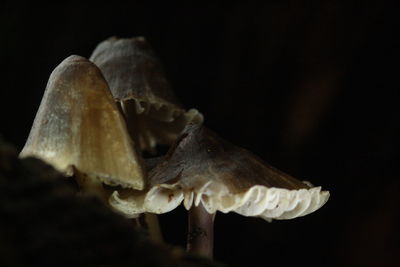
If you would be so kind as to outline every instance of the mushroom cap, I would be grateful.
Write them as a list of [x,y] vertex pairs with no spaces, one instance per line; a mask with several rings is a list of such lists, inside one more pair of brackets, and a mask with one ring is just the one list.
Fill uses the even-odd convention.
[[118,185],[139,190],[144,188],[144,171],[141,165],[141,160],[133,148],[132,142],[128,134],[125,123],[114,101],[107,84],[100,70],[91,62],[81,56],[70,56],[54,69],[50,77],[43,97],[26,144],[21,152],[20,157],[34,156],[47,162],[66,175],[73,175],[75,171],[100,179],[104,183],[112,185]]
[[[113,37],[100,43],[93,52],[90,58],[101,70],[110,87],[114,98],[122,104],[122,108],[126,114],[130,114],[127,119],[130,120],[135,120],[136,128],[141,130],[135,134],[139,134],[139,141],[141,149],[152,149],[157,143],[170,145],[173,142],[187,123],[192,121],[198,123],[203,122],[203,116],[195,109],[191,109],[187,111],[182,107],[172,90],[169,83],[166,78],[162,65],[145,39],[141,37],[126,39],[120,39]],[[142,118],[128,118],[133,114],[141,114]]]
[[122,195],[115,191],[110,199],[110,204],[118,211],[128,216],[143,212],[163,213],[172,210],[183,201],[186,209],[190,209],[193,205],[197,206],[201,203],[210,214],[218,210],[225,213],[233,211],[246,216],[258,216],[267,220],[274,219],[289,219],[309,214],[319,208],[328,200],[329,192],[300,181],[268,165],[259,158],[245,149],[237,147],[219,137],[214,133],[201,125],[189,124],[169,151],[161,163],[150,172],[149,181],[149,189],[147,193]]
[[99,43],[91,55],[90,60],[96,64],[100,68],[109,84],[114,98],[119,101],[133,99],[150,103],[180,106],[178,100],[171,89],[169,83],[166,78],[161,64],[154,52],[144,37],[139,37],[127,39],[112,37],[100,43]]

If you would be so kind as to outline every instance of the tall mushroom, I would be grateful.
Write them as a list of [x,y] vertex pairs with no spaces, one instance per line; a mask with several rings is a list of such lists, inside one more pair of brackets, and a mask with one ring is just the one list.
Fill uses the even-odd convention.
[[[129,133],[137,145],[137,150],[155,152],[156,144],[171,145],[188,122],[194,122],[199,123],[203,121],[203,116],[195,109],[185,110],[179,102],[171,89],[170,85],[166,78],[162,65],[147,41],[142,37],[123,39],[113,37],[100,43],[93,52],[90,58],[102,71],[109,85],[115,100],[119,103],[126,120]],[[160,232],[156,216],[147,213],[146,217],[150,234],[159,240]]]
[[110,199],[110,204],[117,210],[125,214],[133,216],[138,213],[145,212],[164,213],[176,208],[183,200],[185,208],[189,210],[189,224],[188,249],[212,258],[212,226],[215,213],[219,211],[225,213],[233,211],[245,216],[257,216],[267,220],[278,219],[290,219],[308,214],[320,208],[329,199],[329,192],[300,181],[268,165],[259,158],[245,149],[237,147],[219,137],[214,133],[201,125],[190,124],[185,129],[164,158],[149,174],[149,192],[136,194],[134,193],[124,196],[115,191]]
[[120,39],[113,37],[100,43],[93,52],[90,58],[101,70],[105,77],[109,85],[115,99],[120,103],[126,119],[129,131],[133,139],[138,143],[140,150],[154,151],[156,144],[161,144],[170,145],[176,138],[188,122],[199,123],[203,121],[203,116],[195,109],[191,109],[187,111],[183,108],[175,96],[166,78],[160,62],[147,42],[143,37],[127,39]]
[[82,188],[103,196],[102,182],[109,185],[119,185],[126,188],[141,190],[145,187],[144,177],[145,173],[141,164],[140,155],[134,150],[132,142],[128,134],[124,120],[115,103],[107,84],[100,70],[91,62],[81,56],[69,56],[60,65],[56,67],[50,76],[46,89],[27,141],[19,157],[33,156],[41,159],[52,165],[60,171],[69,176],[76,175]]

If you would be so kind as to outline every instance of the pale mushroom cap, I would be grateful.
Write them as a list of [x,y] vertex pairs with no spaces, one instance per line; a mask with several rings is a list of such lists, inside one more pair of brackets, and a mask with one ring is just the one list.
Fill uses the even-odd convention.
[[121,100],[135,99],[145,102],[181,106],[170,87],[161,64],[148,43],[145,38],[141,37],[126,39],[120,39],[113,37],[100,43],[93,52],[90,58],[102,71],[111,89],[113,95],[116,100]]
[[50,76],[46,89],[27,141],[19,157],[35,156],[42,159],[68,175],[72,175],[75,169],[91,177],[95,177],[108,184],[138,189],[144,189],[144,172],[141,166],[139,157],[134,150],[123,119],[112,97],[107,84],[98,68],[85,58],[78,56],[70,56],[57,66]]
[[[172,143],[187,123],[192,122],[199,123],[203,121],[203,116],[195,109],[191,109],[187,111],[182,107],[172,90],[163,70],[162,65],[145,39],[141,37],[126,39],[119,39],[113,37],[100,43],[93,52],[90,58],[101,70],[110,87],[114,98],[122,104],[122,108],[126,114],[131,114],[126,118],[133,121],[137,125],[136,129],[140,129],[138,138],[141,149],[152,149],[157,143],[170,145]],[[132,113],[141,114],[141,118],[130,118]]]
[[164,213],[173,209],[183,201],[186,208],[190,209],[192,205],[197,206],[201,203],[210,214],[219,211],[226,213],[232,211],[247,216],[258,216],[267,220],[274,219],[289,219],[309,214],[322,206],[329,199],[329,192],[321,191],[321,187],[313,187],[273,168],[245,149],[239,148],[220,138],[214,133],[200,125],[188,125],[160,164],[150,172],[149,191],[144,194],[131,194],[127,196],[120,196],[117,191],[111,196],[110,203],[115,209],[129,216],[142,212]]

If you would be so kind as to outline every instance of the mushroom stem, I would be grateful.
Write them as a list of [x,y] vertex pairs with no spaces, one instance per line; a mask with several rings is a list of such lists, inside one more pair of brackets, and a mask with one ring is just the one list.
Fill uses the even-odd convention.
[[199,206],[195,206],[193,205],[189,211],[189,218],[188,222],[189,226],[187,240],[187,251],[212,259],[213,257],[213,250],[214,228],[214,223],[215,213],[209,214],[200,202]]
[[[124,116],[128,132],[133,142],[134,148],[137,152],[141,150],[140,143],[139,131],[144,130],[140,128],[142,124],[143,125],[141,117],[137,115],[136,104],[134,100],[121,101],[119,106],[120,110]],[[160,228],[159,221],[157,215],[153,214],[146,213],[146,214],[141,215],[137,221],[137,225],[147,230],[149,235],[150,239],[156,243],[162,244],[163,242],[162,233]],[[142,163],[146,169],[153,168],[161,161],[161,157],[153,159],[148,163],[142,159]]]
[[136,150],[139,151],[141,149],[139,145],[140,143],[139,137],[140,125],[139,117],[137,115],[135,103],[133,100],[127,100],[125,101],[121,101],[120,104],[120,108],[125,119],[126,124],[128,132],[132,140]]
[[147,224],[150,238],[153,242],[160,244],[164,244],[162,234],[159,223],[158,218],[156,214],[148,213],[147,212],[144,216]]
[[106,193],[103,187],[102,182],[95,178],[87,175],[78,171],[79,170],[75,170],[75,176],[78,184],[80,188],[80,192],[84,194],[87,194],[96,196],[108,205],[108,198]]
[[135,146],[137,151],[146,150],[151,154],[156,154],[154,139],[149,131],[148,127],[143,116],[143,112],[146,112],[146,110],[138,111],[138,104],[133,100],[125,100],[120,103],[120,108],[125,118],[126,123],[128,132]]
[[136,226],[141,228],[147,231],[148,233],[149,239],[155,243],[160,244],[164,244],[164,243],[161,231],[159,224],[158,218],[156,214],[148,213],[142,213],[134,220]]

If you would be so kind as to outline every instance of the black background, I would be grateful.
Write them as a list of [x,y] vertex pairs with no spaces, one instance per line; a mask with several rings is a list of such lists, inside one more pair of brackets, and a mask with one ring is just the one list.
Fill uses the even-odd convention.
[[[292,264],[304,266],[395,266],[400,263],[399,204],[400,198],[398,164],[400,126],[399,121],[399,37],[398,16],[394,3],[387,1],[342,1],[266,1],[257,4],[234,1],[230,4],[144,1],[79,3],[75,2],[41,4],[33,1],[7,1],[0,4],[1,130],[1,136],[21,149],[24,145],[50,73],[65,58],[72,54],[88,57],[99,42],[113,35],[120,37],[145,36],[163,62],[168,77],[181,101],[189,108],[196,108],[204,114],[206,125],[228,140],[252,151],[276,167],[300,179],[308,180],[331,191],[331,198],[323,208],[308,216],[287,221],[266,222],[260,219],[242,217],[236,214],[217,214],[215,229],[215,258],[231,266],[288,266]],[[166,240],[171,244],[185,246],[186,214],[182,207],[160,217]]]

